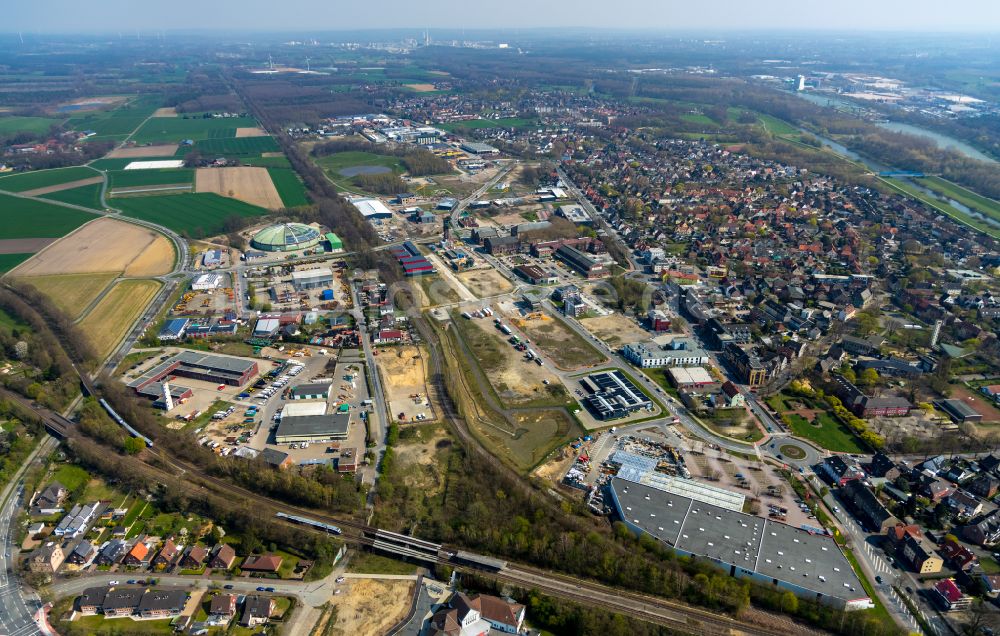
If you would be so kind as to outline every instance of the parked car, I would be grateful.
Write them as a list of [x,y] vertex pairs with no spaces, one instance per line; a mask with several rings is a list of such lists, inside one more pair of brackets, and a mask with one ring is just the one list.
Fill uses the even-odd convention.
[[256,591],[263,592],[261,591],[265,591],[265,587],[261,586],[258,586],[256,589]]

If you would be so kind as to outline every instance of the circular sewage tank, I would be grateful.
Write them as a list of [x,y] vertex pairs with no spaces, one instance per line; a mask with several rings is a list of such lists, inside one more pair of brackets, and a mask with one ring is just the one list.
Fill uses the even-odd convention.
[[262,251],[279,252],[307,249],[318,245],[321,239],[321,234],[317,229],[300,223],[283,223],[269,226],[259,231],[251,240],[251,246]]

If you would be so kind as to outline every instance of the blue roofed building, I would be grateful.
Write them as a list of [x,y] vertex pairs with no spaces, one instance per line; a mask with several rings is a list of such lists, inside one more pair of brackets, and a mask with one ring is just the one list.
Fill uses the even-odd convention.
[[158,336],[158,340],[163,341],[175,341],[183,338],[191,320],[184,318],[178,318],[166,321]]

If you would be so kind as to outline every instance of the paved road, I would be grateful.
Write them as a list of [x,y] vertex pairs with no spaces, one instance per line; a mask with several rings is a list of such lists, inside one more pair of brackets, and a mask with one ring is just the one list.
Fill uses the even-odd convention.
[[28,467],[39,458],[46,456],[56,445],[55,439],[46,435],[11,479],[0,495],[0,501],[3,505],[0,515],[0,572],[0,633],[12,636],[25,636],[41,633],[32,615],[42,606],[36,594],[21,584],[13,565],[16,548],[13,541],[16,534],[15,525],[23,496],[23,486],[20,481]]

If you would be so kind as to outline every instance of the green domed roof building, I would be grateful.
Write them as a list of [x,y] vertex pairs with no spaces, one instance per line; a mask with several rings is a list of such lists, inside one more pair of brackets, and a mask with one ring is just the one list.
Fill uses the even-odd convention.
[[251,240],[251,246],[259,250],[273,252],[295,251],[314,247],[320,243],[322,237],[318,229],[299,223],[282,223],[269,226],[259,231]]

